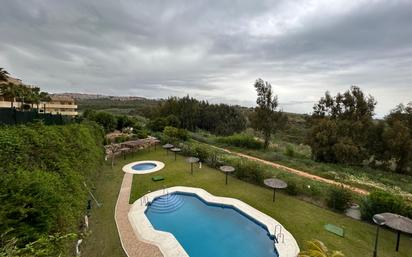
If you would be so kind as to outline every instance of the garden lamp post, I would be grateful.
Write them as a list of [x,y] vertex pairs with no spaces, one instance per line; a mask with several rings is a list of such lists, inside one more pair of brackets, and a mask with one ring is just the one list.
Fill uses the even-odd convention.
[[377,257],[377,252],[378,242],[379,232],[380,226],[385,225],[385,219],[382,215],[378,214],[376,214],[373,216],[373,220],[376,225],[377,223],[377,229],[376,233],[375,244],[374,248],[373,257]]

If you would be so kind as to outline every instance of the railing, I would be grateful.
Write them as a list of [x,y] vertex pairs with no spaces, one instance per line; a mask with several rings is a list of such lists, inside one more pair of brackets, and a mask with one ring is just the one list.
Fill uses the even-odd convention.
[[141,206],[146,205],[148,204],[149,200],[147,195],[152,191],[148,191],[148,193],[140,198],[140,204]]
[[[282,232],[282,226],[279,224],[275,226],[274,236],[275,236],[273,245],[275,252],[276,250],[276,244],[280,243],[284,243],[284,234]],[[278,231],[279,228],[279,233]]]

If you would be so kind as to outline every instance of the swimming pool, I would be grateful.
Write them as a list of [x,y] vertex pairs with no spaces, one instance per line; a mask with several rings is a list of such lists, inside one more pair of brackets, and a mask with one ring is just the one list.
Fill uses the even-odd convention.
[[140,171],[145,170],[149,170],[155,168],[157,165],[154,163],[138,163],[140,164],[136,164],[132,166],[132,169],[135,170]]
[[278,255],[274,247],[274,239],[270,237],[267,229],[261,224],[232,207],[226,205],[212,204],[207,203],[196,195],[184,193],[175,193],[155,199],[149,206],[146,211],[146,216],[152,224],[155,229],[172,233],[191,257],[230,257],[234,256],[239,257],[277,257]]
[[139,161],[130,163],[124,166],[123,166],[122,170],[127,173],[140,174],[145,174],[155,172],[160,170],[164,168],[164,164],[163,162],[148,160],[146,161]]

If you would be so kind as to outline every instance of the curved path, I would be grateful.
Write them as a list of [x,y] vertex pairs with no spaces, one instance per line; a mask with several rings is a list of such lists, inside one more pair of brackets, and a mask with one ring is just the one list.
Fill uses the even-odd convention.
[[234,155],[265,164],[284,171],[295,174],[299,176],[308,178],[313,180],[322,182],[334,185],[341,186],[356,193],[363,195],[366,195],[370,193],[366,190],[349,185],[338,182],[334,180],[328,179],[315,175],[311,174],[307,172],[288,167],[283,165],[262,159],[256,157],[241,153],[222,148],[216,146],[210,145],[211,146],[215,148]]
[[120,190],[118,198],[115,209],[115,219],[121,243],[123,248],[125,252],[128,257],[163,257],[158,247],[144,242],[140,241],[135,234],[131,225],[128,218],[128,213],[130,209],[129,199],[131,190],[133,175],[129,173],[125,173]]

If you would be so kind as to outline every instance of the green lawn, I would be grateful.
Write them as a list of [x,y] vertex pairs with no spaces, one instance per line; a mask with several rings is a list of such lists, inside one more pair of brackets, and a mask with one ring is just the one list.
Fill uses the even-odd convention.
[[[353,220],[345,216],[316,206],[285,194],[278,193],[276,205],[272,203],[272,190],[241,181],[233,177],[229,177],[229,185],[225,186],[223,173],[205,166],[201,170],[196,168],[193,177],[190,173],[190,165],[184,162],[184,157],[179,156],[175,162],[172,154],[166,155],[162,149],[155,152],[149,152],[145,151],[137,154],[135,158],[128,158],[127,162],[142,160],[156,160],[163,161],[166,165],[163,170],[151,174],[134,176],[132,191],[130,203],[149,191],[153,191],[161,188],[179,185],[183,186],[200,187],[215,195],[237,198],[273,217],[285,226],[294,236],[301,247],[304,241],[312,239],[318,239],[322,241],[331,249],[341,250],[349,257],[371,256],[376,227],[367,223]],[[402,236],[401,245],[399,253],[394,252],[396,236],[392,231],[384,230],[381,236],[379,251],[379,257],[412,257],[412,237]],[[101,185],[104,191],[118,190],[120,182],[117,172],[121,172],[121,164],[127,163],[124,161],[115,167],[115,173],[105,179],[109,179]],[[325,231],[322,227],[328,223],[346,227],[346,237],[342,238]],[[155,175],[163,175],[166,179],[160,182],[152,182],[151,177]],[[117,233],[110,238],[118,243]],[[107,195],[107,202],[112,193],[104,192],[102,196]],[[103,218],[102,222],[114,222]],[[119,256],[118,255],[100,255],[99,256]],[[112,184],[119,184],[115,188]],[[86,254],[85,256],[98,256]],[[111,220],[113,210],[111,210]],[[107,237],[103,240],[111,239]],[[103,237],[101,234],[96,236]]]
[[93,201],[91,214],[89,221],[90,230],[91,232],[82,245],[82,256],[93,257],[126,257],[120,242],[117,229],[114,218],[114,212],[118,194],[124,174],[121,170],[121,168],[126,162],[130,162],[130,160],[122,161],[121,159],[113,169],[108,165],[104,166],[99,176],[95,181],[96,189],[94,193],[99,202],[104,204],[98,209]]

